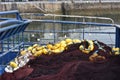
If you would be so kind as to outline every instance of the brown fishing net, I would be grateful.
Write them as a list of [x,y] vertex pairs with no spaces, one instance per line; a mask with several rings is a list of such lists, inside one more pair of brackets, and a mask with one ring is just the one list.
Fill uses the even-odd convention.
[[[34,59],[30,60],[28,64],[22,68],[12,73],[4,73],[0,78],[0,80],[120,80],[120,55],[114,56],[110,47],[101,42],[99,42],[103,49],[98,49],[100,48],[96,45],[98,44],[94,44],[95,47],[93,51],[92,51],[88,54],[86,54],[79,50],[79,48],[80,44],[84,44],[85,43],[79,43],[70,45],[67,50],[59,54],[43,55]],[[99,56],[95,57],[91,62],[90,57],[97,49],[98,51]],[[101,57],[102,55],[102,59]]]

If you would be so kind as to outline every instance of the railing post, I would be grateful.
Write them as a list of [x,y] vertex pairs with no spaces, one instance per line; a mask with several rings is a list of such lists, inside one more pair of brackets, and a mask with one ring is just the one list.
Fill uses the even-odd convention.
[[19,13],[20,12],[16,13],[16,17],[18,20],[22,20],[22,18],[19,14]]
[[115,39],[116,43],[115,41],[115,47],[119,47],[120,49],[120,28],[116,27],[116,41]]

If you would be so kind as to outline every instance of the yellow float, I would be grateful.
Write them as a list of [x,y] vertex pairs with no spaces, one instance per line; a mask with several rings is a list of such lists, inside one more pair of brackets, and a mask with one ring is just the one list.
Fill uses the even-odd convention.
[[120,49],[118,48],[112,48],[112,52],[113,51],[115,55],[119,55],[120,53]]
[[79,46],[79,48],[82,52],[87,54],[91,52],[91,50],[92,52],[94,48],[94,44],[92,40],[87,40],[87,41],[89,44],[88,48],[84,48],[86,47],[82,45]]

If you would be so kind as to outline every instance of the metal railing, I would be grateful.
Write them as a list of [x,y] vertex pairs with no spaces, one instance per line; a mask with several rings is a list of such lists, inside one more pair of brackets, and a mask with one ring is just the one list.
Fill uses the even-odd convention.
[[[13,11],[8,11],[0,12],[0,75],[4,73],[4,69],[7,64],[17,56],[18,56],[21,49],[21,47],[22,49],[24,45],[23,40],[23,33],[25,29],[30,22],[31,21],[23,20],[19,14],[20,13],[16,10]],[[15,18],[8,18],[4,16],[6,15],[12,15],[10,14],[14,15]]]
[[[39,29],[34,29],[30,30],[30,29],[25,30],[25,33],[32,33],[31,35],[27,35],[30,37],[28,41],[29,42],[35,43],[46,44],[50,42],[53,43],[58,42],[60,40],[64,39],[68,37],[71,38],[88,39],[97,39],[93,37],[100,36],[98,37],[103,37],[102,40],[103,38],[102,42],[105,42],[103,41],[109,39],[111,40],[111,41],[110,45],[114,46],[116,45],[115,43],[118,38],[115,41],[115,37],[116,29],[114,28],[119,27],[115,25],[117,24],[114,24],[114,20],[110,19],[112,18],[100,17],[84,16],[67,15],[63,15],[49,14],[31,14],[34,15],[38,17],[40,16],[45,17],[49,17],[49,19],[45,19],[45,18],[40,20],[36,19],[31,19]],[[49,26],[50,29],[48,30],[47,31],[46,26]],[[76,37],[73,37],[76,35],[81,35],[81,38],[80,36]],[[32,38],[37,40],[33,41],[32,41]],[[102,29],[102,31],[99,31],[98,29]],[[105,43],[109,45],[109,43],[107,43],[107,40]],[[108,38],[105,37],[106,36],[105,35],[110,37]],[[109,29],[107,32],[106,29]],[[118,45],[118,41],[119,41],[118,39],[117,43]],[[104,38],[107,38],[105,40]],[[96,29],[94,29],[95,27]],[[37,25],[38,24],[40,25]],[[71,25],[73,26],[70,26]],[[112,31],[109,31],[110,30]],[[90,35],[87,35],[88,34]],[[91,35],[92,34],[94,35]],[[36,35],[38,36],[35,36]]]

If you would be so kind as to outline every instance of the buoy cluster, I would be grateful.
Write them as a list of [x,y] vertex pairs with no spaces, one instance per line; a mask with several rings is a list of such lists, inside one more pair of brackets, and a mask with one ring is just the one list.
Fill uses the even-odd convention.
[[[70,45],[79,43],[80,44],[78,49],[81,51],[82,51],[83,54],[88,54],[94,50],[94,46],[97,45],[99,50],[100,49],[102,50],[103,49],[97,41],[89,40],[85,40],[73,39],[67,38],[67,39],[60,41],[54,44],[50,43],[46,44],[48,45],[42,45],[44,46],[37,44],[33,44],[35,45],[30,46],[26,49],[25,50],[21,50],[20,55],[14,59],[15,60],[10,61],[10,63],[6,66],[5,71],[11,73],[16,70],[20,68],[21,67],[22,67],[28,63],[30,59],[28,58],[31,56],[35,57],[35,58],[40,56],[43,55],[59,54],[67,50]],[[101,59],[105,59],[105,56],[101,56],[97,54],[98,49],[97,51],[96,49],[95,51],[89,58],[92,62],[96,56],[97,57]],[[111,50],[113,51],[111,52],[115,54],[113,55],[119,55],[120,53],[120,48],[112,48]],[[81,44],[85,42],[87,44]]]
[[61,53],[66,50],[67,50],[67,47],[72,44],[76,43],[80,43],[82,42],[78,39],[72,39],[74,40],[70,39],[66,39],[64,40],[63,40],[54,44],[49,43],[45,46],[41,46],[37,44],[35,44],[32,46],[28,47],[28,51],[30,51],[33,55],[33,56],[37,57],[43,54],[48,55],[53,54],[57,54]]
[[30,59],[29,58],[30,55],[33,55],[25,50],[23,50],[19,53],[21,54],[14,59],[15,60],[10,61],[8,65],[5,67],[5,71],[11,73],[14,71],[15,71],[20,68],[24,66],[28,63]]
[[112,50],[115,55],[120,55],[120,48],[116,47],[118,48],[113,47]]

